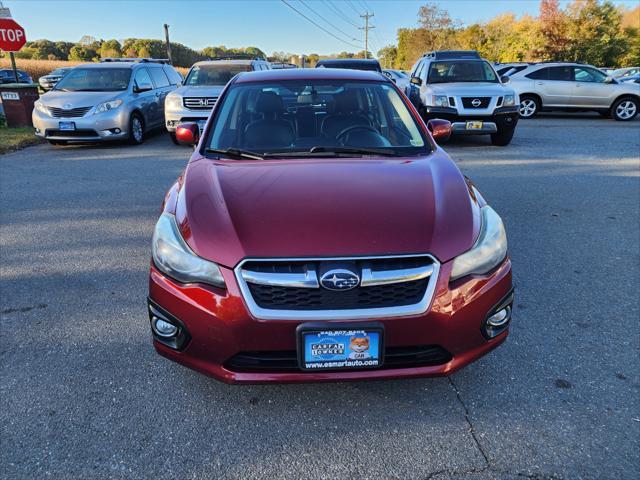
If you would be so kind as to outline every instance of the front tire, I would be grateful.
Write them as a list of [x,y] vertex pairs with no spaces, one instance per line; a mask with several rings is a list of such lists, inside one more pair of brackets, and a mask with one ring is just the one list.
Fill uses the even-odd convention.
[[630,97],[626,97],[616,101],[613,105],[611,111],[612,118],[617,121],[629,121],[636,117],[638,113],[639,108],[638,103],[638,99]]
[[539,112],[541,107],[539,99],[537,97],[529,95],[525,95],[520,98],[520,105],[519,109],[520,117],[524,119],[529,119],[535,117]]
[[139,145],[143,143],[144,139],[144,122],[142,118],[138,113],[131,114],[129,125],[129,136],[128,140],[130,145]]
[[496,133],[491,134],[491,141],[492,145],[497,146],[505,146],[510,144],[515,132],[515,127],[513,128],[505,129]]

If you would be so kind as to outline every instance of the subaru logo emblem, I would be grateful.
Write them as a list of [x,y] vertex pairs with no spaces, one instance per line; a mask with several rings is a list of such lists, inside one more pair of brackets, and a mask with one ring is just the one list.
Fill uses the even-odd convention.
[[73,105],[69,103],[63,105],[63,109],[68,110],[69,110],[73,108]]
[[350,270],[342,269],[334,269],[328,271],[321,276],[320,283],[324,289],[336,291],[343,291],[352,289],[359,285],[360,279],[358,275]]
[[477,99],[473,99],[471,103],[473,107],[477,107],[476,108],[480,106],[482,102],[480,101],[482,100],[475,98]]

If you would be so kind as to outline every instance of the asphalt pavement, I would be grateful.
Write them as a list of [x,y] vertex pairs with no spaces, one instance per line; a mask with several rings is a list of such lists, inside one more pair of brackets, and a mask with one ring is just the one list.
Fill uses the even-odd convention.
[[187,162],[189,149],[173,146],[167,136],[158,133],[138,148],[125,145],[53,147],[44,144],[0,157],[0,477],[8,479],[60,478],[79,479],[181,478],[304,479],[364,478],[423,479],[495,479],[537,478],[638,479],[640,472],[640,121],[623,123],[588,115],[547,115],[520,123],[511,146],[494,148],[484,137],[455,139],[445,147],[506,222],[517,296],[511,335],[503,346],[450,378],[302,385],[227,386],[157,356],[152,347],[145,306],[151,235],[164,193]]

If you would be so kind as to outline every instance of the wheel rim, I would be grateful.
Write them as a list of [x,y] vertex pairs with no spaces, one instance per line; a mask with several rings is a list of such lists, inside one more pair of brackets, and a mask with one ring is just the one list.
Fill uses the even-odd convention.
[[532,116],[535,112],[537,107],[535,101],[531,99],[526,99],[522,101],[521,100],[520,109],[520,115],[523,117],[528,117]]
[[138,142],[141,142],[143,134],[141,121],[138,118],[134,117],[132,121],[132,131],[134,139]]
[[620,118],[625,120],[631,118],[635,115],[637,108],[635,103],[629,100],[620,103],[616,108],[616,115]]

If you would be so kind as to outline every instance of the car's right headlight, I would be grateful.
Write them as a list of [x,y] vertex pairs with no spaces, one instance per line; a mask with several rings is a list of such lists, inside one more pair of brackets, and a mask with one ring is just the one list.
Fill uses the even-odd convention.
[[171,94],[166,97],[165,104],[165,108],[168,109],[177,109],[181,108],[181,97],[177,95],[171,95]]
[[479,235],[473,247],[468,251],[460,255],[454,259],[451,273],[450,280],[454,280],[470,274],[483,274],[488,272],[497,266],[506,257],[507,251],[507,238],[503,223],[498,214],[490,206],[484,206],[481,210],[481,219],[482,223]]
[[433,104],[434,106],[443,107],[449,107],[449,101],[447,96],[445,95],[434,95],[433,98]]
[[154,263],[159,270],[178,281],[184,283],[204,283],[223,288],[226,286],[219,267],[214,263],[197,256],[189,247],[181,236],[174,215],[163,213],[156,224],[152,244],[152,254]]
[[48,116],[52,116],[48,108],[39,100],[38,100],[34,102],[34,108],[39,112],[44,114]]

